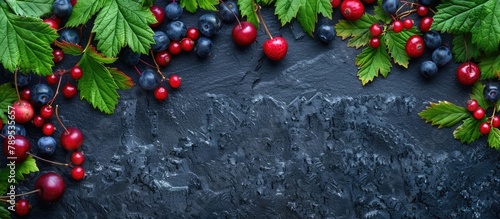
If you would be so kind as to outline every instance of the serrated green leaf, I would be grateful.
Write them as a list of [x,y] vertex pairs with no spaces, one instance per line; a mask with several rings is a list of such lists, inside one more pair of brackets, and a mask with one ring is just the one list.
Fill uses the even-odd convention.
[[[15,172],[14,183],[17,183],[16,184],[25,179],[24,175],[25,175],[39,171],[38,167],[37,167],[35,159],[31,156],[27,156],[29,157],[23,162],[15,166]],[[5,194],[11,184],[11,181],[9,181],[10,171],[10,167],[8,166],[0,170],[0,194]]]
[[483,5],[482,10],[480,14],[479,24],[474,31],[470,30],[468,31],[472,31],[472,42],[476,44],[480,48],[487,52],[492,52],[498,50],[500,43],[500,1],[496,0],[489,0]]
[[410,36],[415,35],[417,35],[419,31],[414,27],[411,27],[413,28],[409,30],[405,30],[398,33],[396,33],[393,31],[388,31],[385,36],[385,44],[387,45],[388,51],[394,62],[395,63],[406,68],[408,68],[408,66],[410,58],[407,54],[405,48],[406,43]]
[[373,24],[378,22],[376,18],[373,16],[365,13],[361,18],[355,21],[340,20],[335,26],[336,32],[338,36],[342,37],[342,41],[349,37],[354,37],[348,42],[348,46],[358,48],[367,45],[371,36],[369,32],[369,27]]
[[472,90],[469,96],[471,100],[472,99],[475,99],[478,103],[483,109],[487,109],[491,104],[486,100],[484,96],[483,91],[485,87],[481,82],[477,82],[472,86]]
[[[478,58],[481,54],[476,45],[473,44],[471,38],[470,34],[464,35],[466,34],[462,34],[460,35],[456,35],[453,37],[452,46],[453,57],[456,62],[464,62],[468,60],[469,58],[474,59]],[[467,50],[466,48],[467,45]]]
[[144,54],[147,54],[151,46],[154,42],[153,37],[154,33],[148,24],[156,23],[156,20],[148,8],[143,8],[141,4],[125,0],[108,0],[104,6],[99,12],[95,20],[95,24],[92,30],[95,34],[95,38],[98,42],[97,47],[105,55],[111,57],[115,57],[122,48],[128,45],[132,51]]
[[55,41],[55,45],[63,50],[64,53],[67,54],[75,56],[81,55],[83,52],[83,50],[81,46],[76,44],[69,43],[64,41],[64,42]]
[[316,0],[309,1],[307,0],[299,7],[299,9],[297,13],[297,19],[298,21],[301,25],[304,31],[311,36],[313,34],[316,22],[317,22],[317,15],[316,11],[317,7],[317,3]]
[[499,150],[500,148],[500,130],[497,128],[492,127],[488,135],[488,145],[492,148]]
[[118,58],[108,57],[105,56],[97,51],[94,47],[90,45],[90,46],[85,49],[86,51],[89,50],[86,54],[90,56],[98,62],[101,63],[107,64],[111,64],[115,62]]
[[124,90],[132,88],[134,85],[133,81],[132,80],[129,76],[115,68],[108,68],[108,69],[114,80],[119,89],[124,89]]
[[328,17],[326,18],[332,19],[332,15],[333,9],[332,9],[330,0],[314,0],[317,1],[317,8],[316,12],[317,14],[321,14],[324,17]]
[[2,206],[1,208],[0,206],[0,219],[10,219],[10,212]]
[[363,85],[364,85],[371,81],[380,74],[385,77],[387,76],[390,71],[392,65],[390,62],[390,58],[386,50],[386,46],[382,43],[379,48],[373,49],[375,48],[369,47],[365,48],[356,58],[356,63],[359,67],[358,73],[358,77],[361,81]]
[[80,98],[86,100],[94,107],[107,114],[112,114],[118,102],[119,96],[117,92],[118,86],[112,76],[108,68],[104,66],[102,60],[96,57],[102,56],[92,49],[86,49],[78,65],[84,73],[78,82],[78,88],[80,91]]
[[469,117],[469,118],[465,119],[463,123],[459,126],[457,127],[453,133],[453,134],[455,138],[460,140],[461,142],[465,144],[469,144],[473,142],[478,139],[481,135],[479,131],[479,127],[481,123],[481,120],[477,120],[473,118]]
[[197,10],[198,6],[198,2],[195,0],[189,0],[187,1],[180,1],[180,3],[181,7],[188,11],[192,13],[195,13]]
[[217,10],[216,5],[219,4],[219,0],[198,0],[199,9],[200,8],[206,10],[215,11]]
[[6,0],[6,1],[12,10],[18,15],[23,16],[40,17],[51,12],[53,3],[54,0]]
[[248,1],[238,1],[237,5],[238,4],[240,12],[242,16],[242,17],[246,17],[247,21],[251,23],[257,28],[259,28],[259,20],[256,13],[256,8],[254,2],[250,0],[246,0]]
[[494,53],[489,55],[483,56],[478,59],[479,62],[478,65],[480,69],[481,73],[481,79],[490,79],[499,78],[500,74],[500,52],[496,52]]
[[384,11],[382,7],[378,6],[374,6],[374,15],[376,19],[382,21],[386,24],[390,24],[392,22],[392,18],[391,17],[388,13]]
[[154,0],[143,0],[142,3],[143,6],[145,7],[149,7],[153,5],[154,4]]
[[[257,0],[256,2],[260,5],[265,6],[270,5],[276,1],[274,0]],[[249,2],[253,2],[254,1],[248,0]]]
[[2,33],[0,36],[0,61],[9,71],[14,72],[16,68],[25,69],[32,71],[36,74],[43,75],[47,75],[52,74],[52,66],[54,65],[52,51],[50,45],[58,36],[55,30],[51,28],[39,18],[29,17],[22,17],[14,14],[4,7],[0,7],[0,32]]
[[106,0],[78,0],[76,5],[74,6],[71,14],[68,20],[65,25],[66,26],[71,27],[75,27],[88,22],[93,15],[94,15],[103,7]]
[[468,112],[466,108],[458,106],[446,101],[440,101],[437,103],[433,103],[431,102],[429,106],[424,110],[417,114],[427,122],[429,122],[433,125],[438,125],[438,128],[446,127],[450,127],[454,125],[458,122],[470,117],[471,114]]
[[17,96],[15,88],[9,83],[5,83],[1,85],[0,86],[0,118],[4,124],[8,122],[8,118],[6,114],[9,106],[14,102],[17,100]]
[[305,3],[305,0],[277,0],[275,4],[275,15],[277,15],[279,20],[280,20],[282,26],[283,26],[288,23],[294,18],[295,18],[298,12],[300,7]]

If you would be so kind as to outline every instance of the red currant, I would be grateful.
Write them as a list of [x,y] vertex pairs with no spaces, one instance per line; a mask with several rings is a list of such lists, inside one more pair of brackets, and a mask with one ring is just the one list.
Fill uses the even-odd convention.
[[78,166],[74,166],[76,167],[73,167],[71,171],[71,175],[73,179],[78,181],[84,178],[85,176],[85,172],[83,168],[84,167]]
[[83,72],[81,68],[79,66],[75,65],[70,71],[70,75],[74,80],[78,80],[83,76]]
[[479,127],[479,132],[484,135],[488,134],[489,133],[491,129],[491,125],[487,122],[483,122]]
[[151,26],[149,27],[156,27],[160,25],[163,21],[166,15],[164,9],[159,6],[155,5],[151,5],[153,6],[150,6],[150,10],[154,16],[157,22],[149,25]]
[[426,16],[427,15],[429,10],[428,7],[421,5],[419,6],[418,6],[417,10],[417,14],[422,17]]
[[31,97],[31,92],[29,88],[24,88],[21,93],[20,96],[22,100],[30,101]]
[[61,49],[55,48],[57,49],[54,49],[52,53],[53,55],[53,59],[52,59],[56,64],[62,62],[64,59],[64,53]]
[[497,115],[493,116],[491,123],[492,126],[496,128],[500,127],[500,116],[495,116]]
[[31,206],[28,200],[24,199],[20,199],[16,201],[16,204],[14,209],[16,214],[19,216],[24,216],[28,215],[28,214],[30,210]]
[[478,109],[473,112],[473,116],[476,120],[480,120],[484,118],[485,114],[485,110],[483,109],[484,108],[478,107]]
[[396,33],[398,33],[402,31],[404,27],[403,22],[399,20],[395,20],[392,25],[393,31]]
[[68,83],[62,87],[62,93],[65,98],[69,99],[75,97],[77,93],[77,87],[75,85]]
[[416,58],[421,56],[424,52],[425,48],[424,43],[424,41],[422,37],[418,35],[411,35],[406,43],[405,50],[408,56],[412,58]]
[[433,18],[431,17],[425,17],[421,19],[419,27],[420,27],[420,31],[424,32],[424,33],[429,31],[433,22]]
[[466,107],[469,112],[473,112],[477,110],[479,106],[478,101],[474,99],[469,99],[466,103]]
[[370,33],[373,37],[377,37],[381,35],[383,31],[382,26],[380,24],[376,23],[371,25],[369,31],[370,29]]
[[55,74],[50,74],[52,75],[48,75],[45,77],[46,79],[47,84],[52,85],[53,85],[57,84],[59,79],[57,75]]
[[180,87],[181,85],[181,78],[177,75],[174,74],[169,77],[169,85],[174,89],[176,89]]
[[413,27],[414,21],[411,19],[405,19],[403,22],[403,27],[408,30],[409,29],[411,29]]
[[332,8],[336,8],[340,6],[341,2],[341,0],[332,0],[330,1]]
[[358,0],[344,0],[341,4],[341,12],[345,19],[350,21],[354,21],[360,19],[364,13],[365,12],[364,5]]
[[55,129],[55,127],[50,123],[45,123],[42,128],[42,133],[46,136],[50,136],[54,133]]
[[181,45],[182,50],[187,52],[192,51],[195,45],[195,43],[192,39],[188,38],[183,38],[180,43]]
[[462,84],[465,85],[471,85],[478,81],[481,76],[481,73],[479,67],[475,63],[471,62],[464,62],[457,68],[456,73],[457,80]]
[[54,19],[50,18],[46,18],[42,20],[44,21],[43,22],[49,25],[49,27],[53,28],[53,29],[57,30],[59,29],[59,25],[58,24]]
[[85,159],[84,154],[82,152],[76,151],[74,152],[73,152],[70,159],[73,164],[78,166],[82,164],[83,164],[83,163]]
[[172,55],[167,51],[161,51],[157,53],[156,52],[155,59],[158,65],[162,67],[166,66],[170,63],[172,59]]
[[154,96],[156,100],[160,101],[160,102],[165,100],[168,96],[168,90],[163,86],[159,86],[155,89],[154,94]]
[[189,27],[191,28],[188,28],[186,33],[186,37],[192,39],[194,41],[198,40],[198,39],[200,35],[200,33],[198,29],[194,27]]
[[171,41],[168,47],[168,51],[173,55],[177,55],[181,53],[182,52],[182,48],[180,43],[177,41]]
[[45,124],[45,119],[40,115],[36,115],[32,118],[32,122],[35,127],[40,128]]
[[380,46],[380,42],[379,38],[375,37],[372,37],[369,42],[370,46],[373,48],[378,48]]

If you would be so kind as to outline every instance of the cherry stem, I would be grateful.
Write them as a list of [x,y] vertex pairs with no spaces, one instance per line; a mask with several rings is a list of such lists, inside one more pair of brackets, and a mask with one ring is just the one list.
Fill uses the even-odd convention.
[[[39,192],[40,191],[42,190],[39,189],[34,190],[29,192],[13,195],[16,197],[24,196],[27,195]],[[0,196],[0,199],[10,198],[10,196]]]
[[87,50],[87,49],[90,45],[94,35],[94,33],[91,33],[89,37],[88,41],[84,50],[84,51]]
[[258,16],[264,27],[267,34],[270,38],[271,39],[273,39],[273,37],[268,29],[266,24],[264,20],[260,10],[261,8],[261,6],[257,4],[255,4],[256,7],[256,11]]
[[67,133],[69,133],[67,129],[62,122],[59,116],[58,111],[58,105],[56,105],[55,112],[56,117],[58,121],[65,131]]
[[134,68],[139,75],[143,75],[142,74],[139,69],[138,69],[136,65],[133,65]]
[[18,68],[16,68],[14,72],[14,77],[15,85],[16,93],[18,97],[18,100],[21,100],[20,94],[19,92],[17,80]]
[[154,68],[156,67],[147,62],[141,59],[139,59],[139,61],[146,65],[150,67]]
[[[470,61],[470,55],[469,57],[467,42],[465,34],[463,37],[464,39],[464,46],[466,54],[467,60],[469,63]],[[470,71],[470,68],[469,69]]]
[[5,199],[0,199],[0,201],[8,203],[6,202],[9,202]]
[[29,152],[26,152],[26,154],[30,155],[35,158],[37,159],[51,164],[64,166],[71,167],[71,165],[66,163],[55,162],[53,161],[42,158]]
[[155,59],[155,57],[152,50],[150,50],[150,53],[154,63],[156,67],[156,69],[158,73],[162,78],[164,80],[166,80],[166,78],[160,70],[160,68]]
[[408,16],[412,13],[417,11],[417,9],[413,9],[406,11],[400,14],[395,17],[396,19],[400,19]]
[[62,73],[59,79],[55,94],[54,95],[52,99],[46,104],[49,106],[51,106],[55,100],[57,96],[59,93],[60,86],[62,81],[63,75]]
[[496,113],[497,107],[495,103],[492,115],[490,121],[490,126],[493,126],[493,119]]
[[[242,28],[241,22],[240,21],[237,15],[231,10],[230,11],[234,16],[236,19],[238,23],[240,28]],[[223,4],[225,7],[229,9],[228,5],[222,0],[219,0],[219,2]]]

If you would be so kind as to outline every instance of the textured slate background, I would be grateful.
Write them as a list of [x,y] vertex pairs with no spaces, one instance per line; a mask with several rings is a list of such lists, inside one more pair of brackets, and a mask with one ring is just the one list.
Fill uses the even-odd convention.
[[[263,30],[259,30],[258,41],[246,49],[235,46],[229,34],[234,24],[224,24],[214,43],[213,54],[207,59],[200,59],[192,52],[175,57],[171,65],[163,69],[166,74],[177,73],[183,77],[183,85],[179,90],[171,91],[167,101],[159,104],[152,95],[136,86],[130,90],[120,92],[120,102],[114,115],[102,115],[84,101],[58,99],[63,121],[70,126],[78,126],[85,135],[84,150],[86,154],[85,168],[88,176],[81,182],[71,180],[68,169],[39,163],[41,171],[58,171],[67,181],[67,190],[61,202],[49,204],[41,203],[35,196],[27,197],[33,204],[30,218],[315,218],[499,218],[500,153],[488,147],[484,138],[470,145],[463,145],[452,137],[453,128],[440,130],[425,123],[417,114],[427,106],[429,101],[445,100],[464,105],[470,88],[459,85],[453,76],[457,64],[451,63],[440,69],[438,76],[430,81],[424,81],[417,71],[419,63],[430,58],[430,52],[411,62],[409,69],[395,67],[386,79],[378,78],[363,88],[357,78],[354,59],[360,51],[350,48],[337,37],[329,46],[305,35],[296,22],[281,28],[271,9],[263,9],[264,17],[273,35],[282,35],[289,41],[289,53],[283,61],[276,63],[264,58],[261,48],[262,43],[268,39]],[[186,13],[180,18],[188,27],[196,25],[200,12],[194,15]],[[137,80],[139,75],[131,68],[120,62],[115,65]],[[31,190],[38,173],[20,186],[18,192]],[[68,153],[59,147],[54,160],[69,160]],[[30,126],[29,133],[34,145],[41,133]],[[68,59],[58,68],[69,68],[78,60]],[[333,23],[340,17],[336,10]]]

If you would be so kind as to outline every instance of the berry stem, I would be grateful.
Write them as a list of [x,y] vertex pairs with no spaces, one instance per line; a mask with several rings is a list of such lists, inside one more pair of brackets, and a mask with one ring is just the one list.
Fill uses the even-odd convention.
[[46,162],[51,164],[64,166],[71,167],[71,165],[66,163],[55,162],[53,161],[42,158],[29,152],[26,152],[26,154],[30,155],[36,159]]
[[[88,50],[86,49],[89,48],[90,45],[94,35],[95,34],[91,32],[89,37],[88,41],[84,50],[84,51]],[[77,64],[79,64],[78,62]]]
[[0,201],[3,202],[7,203],[8,201],[5,199],[1,199],[0,197]]
[[156,67],[156,69],[158,73],[162,78],[162,80],[166,80],[166,78],[160,70],[160,68],[155,59],[155,57],[152,50],[150,50],[150,54]]
[[63,75],[62,73],[59,79],[58,84],[56,88],[56,91],[53,97],[47,104],[49,106],[51,106],[55,100],[57,96],[59,93],[59,91],[61,83],[63,76]]
[[152,65],[145,61],[141,59],[139,59],[139,61],[146,65],[150,67],[154,68],[156,67]]
[[138,68],[136,67],[138,66],[133,65],[135,66],[133,66],[136,71],[139,75],[143,75],[142,74]]
[[19,92],[17,80],[18,68],[16,68],[14,72],[14,79],[15,83],[14,83],[15,85],[16,93],[18,97],[18,100],[21,100],[20,94]]
[[264,20],[260,10],[261,8],[262,7],[258,4],[255,4],[256,8],[256,12],[259,18],[259,19],[262,23],[267,34],[270,38],[271,39],[273,39],[273,37],[268,29],[266,24]]
[[463,37],[464,39],[464,46],[467,59],[468,62],[470,62],[470,55],[469,57],[467,42],[465,34]]
[[493,127],[493,119],[496,113],[497,108],[497,104],[495,102],[494,108],[492,114],[490,118],[491,118],[489,122],[491,127]]
[[[241,23],[237,15],[231,10],[230,11],[234,16],[236,19],[238,23],[240,28],[242,28]],[[223,4],[225,7],[229,9],[229,8],[226,3],[222,0],[219,0],[219,2]]]
[[67,129],[62,122],[59,116],[58,111],[58,105],[56,105],[55,112],[56,117],[58,121],[65,131],[67,133],[69,133]]
[[[41,189],[37,189],[29,192],[13,195],[16,197],[24,196],[27,195],[39,192],[40,190]],[[10,196],[0,196],[0,199],[3,199],[10,198]]]

